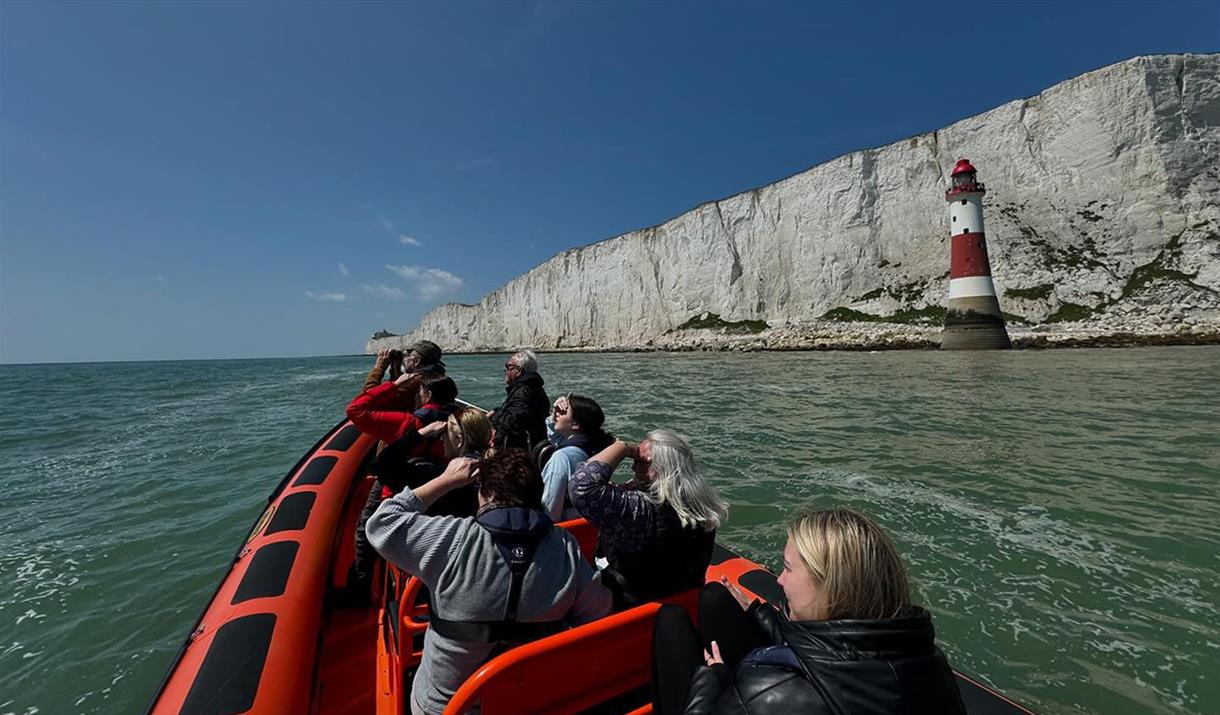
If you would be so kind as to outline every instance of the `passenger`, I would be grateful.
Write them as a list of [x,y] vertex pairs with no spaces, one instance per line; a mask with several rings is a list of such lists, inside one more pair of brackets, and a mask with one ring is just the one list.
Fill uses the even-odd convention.
[[[525,642],[601,617],[608,612],[612,598],[583,557],[576,539],[565,530],[553,528],[551,520],[541,510],[542,478],[527,451],[506,449],[481,462],[460,456],[451,461],[443,474],[416,489],[407,489],[383,503],[367,524],[371,543],[387,560],[419,578],[432,593],[430,626],[425,636],[422,659],[411,688],[411,713],[439,715],[465,680],[503,647]],[[423,514],[440,496],[473,483],[478,484],[480,509],[477,518],[427,516]]]
[[405,483],[403,477],[404,471],[410,464],[421,460],[439,465],[437,475],[452,456],[444,439],[444,433],[450,417],[458,409],[455,404],[457,389],[451,378],[432,374],[424,376],[420,383],[418,401],[424,405],[409,417],[402,437],[385,448],[370,465],[369,472],[377,477],[388,492],[383,493],[384,499],[400,491]]
[[954,677],[943,653],[935,646],[933,625],[926,609],[911,605],[906,573],[894,544],[876,524],[863,515],[847,509],[802,512],[790,523],[779,582],[786,599],[786,606],[747,602],[740,591],[709,583],[700,594],[698,634],[683,608],[666,604],[658,614],[653,637],[654,712],[660,715],[736,715],[872,713],[966,713]]
[[[378,454],[369,471],[375,478],[355,528],[354,558],[348,574],[346,600],[352,605],[364,605],[368,600],[376,557],[366,535],[366,522],[383,500],[402,489],[412,459],[428,459],[435,468],[427,472],[431,477],[441,470],[446,460],[446,447],[439,434],[421,434],[421,429],[437,422],[444,424],[453,411],[458,389],[451,378],[434,373],[425,373],[418,379],[417,402],[423,405],[411,414],[393,410],[383,411],[370,409],[355,411],[349,405],[348,416],[361,430],[372,433],[380,439],[393,442]],[[395,395],[392,390],[383,390],[369,402]],[[398,380],[409,380],[412,373],[405,373]],[[362,393],[358,400],[372,393]],[[426,469],[428,465],[419,465],[419,469]]]
[[[418,434],[431,438],[439,438],[443,440],[445,459],[464,458],[481,459],[491,456],[491,424],[483,411],[473,407],[461,407],[453,411],[446,422],[435,422],[420,429]],[[427,511],[428,515],[475,516],[478,509],[478,489],[472,484],[465,487],[455,489],[435,501]],[[440,474],[444,466],[433,467],[434,462],[427,462],[425,468],[416,467],[394,493],[400,492],[404,487],[416,488]]]
[[[374,366],[366,378],[361,391],[366,392],[380,385],[388,367],[389,382],[395,382],[405,373],[421,377],[427,374],[445,374],[445,364],[441,361],[442,351],[434,342],[422,340],[413,344],[412,348],[406,352],[388,348],[383,348],[378,351]],[[387,399],[387,409],[399,409],[410,412],[418,408],[420,404],[416,402],[417,381],[410,381],[401,385],[397,395]]]
[[387,347],[383,347],[377,351],[374,365],[366,377],[361,392],[381,384],[384,378],[388,376],[391,382],[397,379],[403,372],[403,364],[405,355],[403,351]]
[[[727,505],[715,489],[697,472],[689,442],[670,430],[655,430],[636,446],[619,440],[594,455],[571,476],[568,495],[579,514],[600,528],[597,552],[608,564],[602,569],[603,581],[614,593],[617,610],[702,585],[711,556],[717,529],[727,515]],[[634,480],[622,486],[609,481],[617,465],[627,456],[633,459]]]
[[550,401],[544,389],[544,380],[538,372],[537,356],[530,350],[523,350],[508,358],[505,367],[506,398],[499,408],[493,411],[491,418],[495,430],[494,443],[497,448],[518,448],[527,450],[547,438],[545,420],[550,409]]
[[546,422],[549,444],[555,448],[546,459],[542,472],[544,485],[543,506],[554,521],[563,521],[578,518],[579,514],[571,504],[568,494],[568,483],[573,472],[588,460],[591,454],[596,454],[614,442],[614,438],[602,430],[605,418],[603,411],[594,399],[577,394],[570,393],[557,399]]
[[[453,381],[442,373],[417,373],[406,372],[393,383],[386,383],[365,391],[352,400],[346,410],[347,416],[361,432],[372,435],[384,442],[391,443],[403,437],[410,427],[417,428],[433,420],[419,413],[423,412],[434,418],[438,417],[437,410],[453,402],[457,395],[457,389]],[[412,384],[415,392],[414,409],[408,411],[402,407],[404,390]],[[427,385],[426,395],[424,389],[425,381]]]

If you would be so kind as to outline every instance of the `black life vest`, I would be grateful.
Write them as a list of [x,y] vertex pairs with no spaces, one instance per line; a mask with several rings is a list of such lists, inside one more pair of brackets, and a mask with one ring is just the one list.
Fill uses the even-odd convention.
[[476,522],[488,533],[510,570],[510,582],[504,618],[491,621],[452,621],[433,615],[428,624],[438,635],[458,641],[519,644],[539,639],[561,631],[566,627],[563,620],[539,622],[523,622],[516,620],[524,577],[541,541],[553,527],[553,523],[547,514],[537,510],[520,507],[498,507],[486,511],[477,517]]
[[608,568],[603,569],[603,581],[612,591],[617,609],[665,597],[703,584],[715,541],[716,530],[705,530],[698,526],[684,528],[673,508],[666,503],[657,507],[653,540],[643,549],[636,552],[616,552],[610,555]]
[[454,410],[456,404],[452,403],[441,405],[435,405],[422,407],[414,411],[413,414],[420,422],[421,426],[427,425],[434,422],[447,420]]

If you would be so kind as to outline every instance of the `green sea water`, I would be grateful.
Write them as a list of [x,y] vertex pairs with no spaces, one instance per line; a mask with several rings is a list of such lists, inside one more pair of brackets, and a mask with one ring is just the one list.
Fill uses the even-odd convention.
[[[1220,533],[1220,347],[990,353],[544,354],[541,367],[553,396],[570,389],[596,397],[607,411],[610,430],[631,438],[652,427],[673,427],[691,436],[701,466],[731,502],[730,521],[719,537],[728,546],[773,567],[779,561],[785,516],[800,504],[849,505],[873,515],[898,541],[951,664],[1038,711],[1049,713],[1212,713],[1220,702]],[[370,357],[0,367],[0,713],[128,713],[142,710],[269,492],[292,464],[336,421],[362,381]],[[447,363],[465,398],[489,406],[502,399],[502,355],[452,357]]]

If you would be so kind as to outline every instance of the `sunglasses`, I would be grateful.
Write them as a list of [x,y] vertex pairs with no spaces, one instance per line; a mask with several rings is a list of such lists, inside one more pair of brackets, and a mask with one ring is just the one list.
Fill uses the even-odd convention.
[[510,362],[505,364],[505,371],[509,371],[515,369],[521,369],[516,365]]

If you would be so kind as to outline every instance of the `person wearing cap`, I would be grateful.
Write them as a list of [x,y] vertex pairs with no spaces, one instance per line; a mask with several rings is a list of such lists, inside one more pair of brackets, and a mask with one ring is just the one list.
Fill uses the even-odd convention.
[[400,383],[396,394],[386,395],[384,403],[408,412],[416,410],[420,406],[416,400],[419,384],[419,378],[426,374],[446,374],[441,349],[434,341],[420,340],[413,344],[407,352],[383,348],[379,350],[373,367],[367,376],[362,388],[362,393],[373,389],[382,384],[388,370],[390,382],[398,382],[403,375],[413,375],[415,379]]

